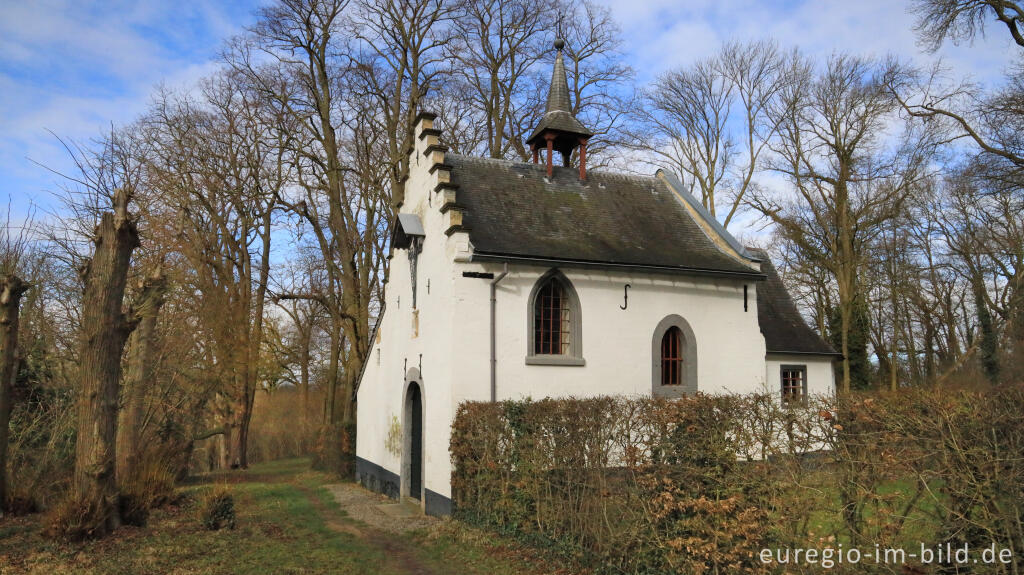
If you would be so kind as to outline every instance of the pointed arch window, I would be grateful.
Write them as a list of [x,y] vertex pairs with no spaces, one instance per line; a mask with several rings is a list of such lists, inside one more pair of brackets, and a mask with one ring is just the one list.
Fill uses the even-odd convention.
[[541,286],[536,298],[534,309],[534,355],[568,355],[571,343],[570,331],[572,318],[572,311],[568,304],[565,292],[560,282],[554,278],[550,278]]
[[528,351],[526,360],[527,364],[554,365],[585,365],[582,357],[581,322],[579,301],[575,291],[567,278],[555,269],[540,278],[535,285],[530,298]]

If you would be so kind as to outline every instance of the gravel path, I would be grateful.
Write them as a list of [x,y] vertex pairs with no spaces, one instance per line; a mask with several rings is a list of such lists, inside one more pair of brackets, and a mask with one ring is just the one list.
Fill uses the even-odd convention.
[[438,519],[420,514],[411,503],[399,503],[385,496],[370,491],[356,484],[346,483],[344,484],[333,484],[324,486],[332,495],[346,513],[348,517],[364,523],[370,527],[390,533],[398,533],[425,528],[437,524]]

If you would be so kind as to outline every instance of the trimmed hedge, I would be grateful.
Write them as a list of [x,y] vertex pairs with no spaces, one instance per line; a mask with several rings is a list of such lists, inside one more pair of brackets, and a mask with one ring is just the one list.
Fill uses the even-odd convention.
[[553,545],[576,558],[618,572],[700,572],[719,566],[752,573],[760,568],[755,552],[769,543],[772,530],[767,512],[759,506],[761,488],[737,462],[738,437],[734,433],[743,403],[739,398],[703,396],[677,401],[610,398],[463,404],[456,417],[451,448],[454,461],[453,493],[457,511],[464,518]]
[[[1011,550],[1016,563],[970,567],[972,572],[1017,573],[1022,569],[1024,489],[1024,389],[1018,386],[974,392],[943,389],[911,390],[889,395],[853,395],[838,402],[820,399],[801,409],[784,409],[767,396],[698,396],[679,400],[602,398],[462,404],[456,416],[451,443],[453,497],[458,517],[556,550],[582,564],[607,573],[707,573],[820,572],[822,565],[761,563],[761,549],[858,547],[869,551],[875,544],[918,552],[921,545],[968,544],[977,551],[995,544]],[[894,566],[862,564],[832,568],[837,572],[893,572]]]

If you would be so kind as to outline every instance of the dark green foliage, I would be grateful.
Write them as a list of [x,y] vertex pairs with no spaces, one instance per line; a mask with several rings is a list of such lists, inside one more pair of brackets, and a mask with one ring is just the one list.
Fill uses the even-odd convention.
[[[852,390],[864,390],[870,387],[872,367],[868,357],[868,352],[870,321],[866,304],[861,297],[857,297],[853,303],[848,342],[848,354],[850,369],[850,384]],[[835,350],[842,350],[842,340],[840,307],[836,306],[832,311],[829,324],[829,339]],[[842,382],[842,362],[836,362],[836,382]]]
[[1000,367],[998,355],[998,338],[991,313],[989,309],[985,295],[985,287],[980,274],[975,273],[972,278],[972,289],[980,334],[980,357],[982,368],[987,380],[992,383],[998,383],[1000,374]]

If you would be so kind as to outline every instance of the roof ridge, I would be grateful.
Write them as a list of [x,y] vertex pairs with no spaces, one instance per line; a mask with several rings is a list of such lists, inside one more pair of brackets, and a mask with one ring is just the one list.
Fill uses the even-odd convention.
[[[447,162],[452,158],[475,162],[496,164],[510,166],[521,166],[530,167],[538,171],[543,172],[546,167],[542,164],[536,164],[526,161],[511,160],[503,158],[493,158],[481,156],[463,154],[459,154],[448,152],[445,157]],[[641,181],[653,183],[661,183],[656,174],[648,175],[617,171],[611,171],[600,169],[592,171],[588,169],[588,176],[595,176],[606,179],[617,178],[628,180]],[[575,171],[575,168],[567,168],[563,166],[553,166],[558,170],[570,170]]]

